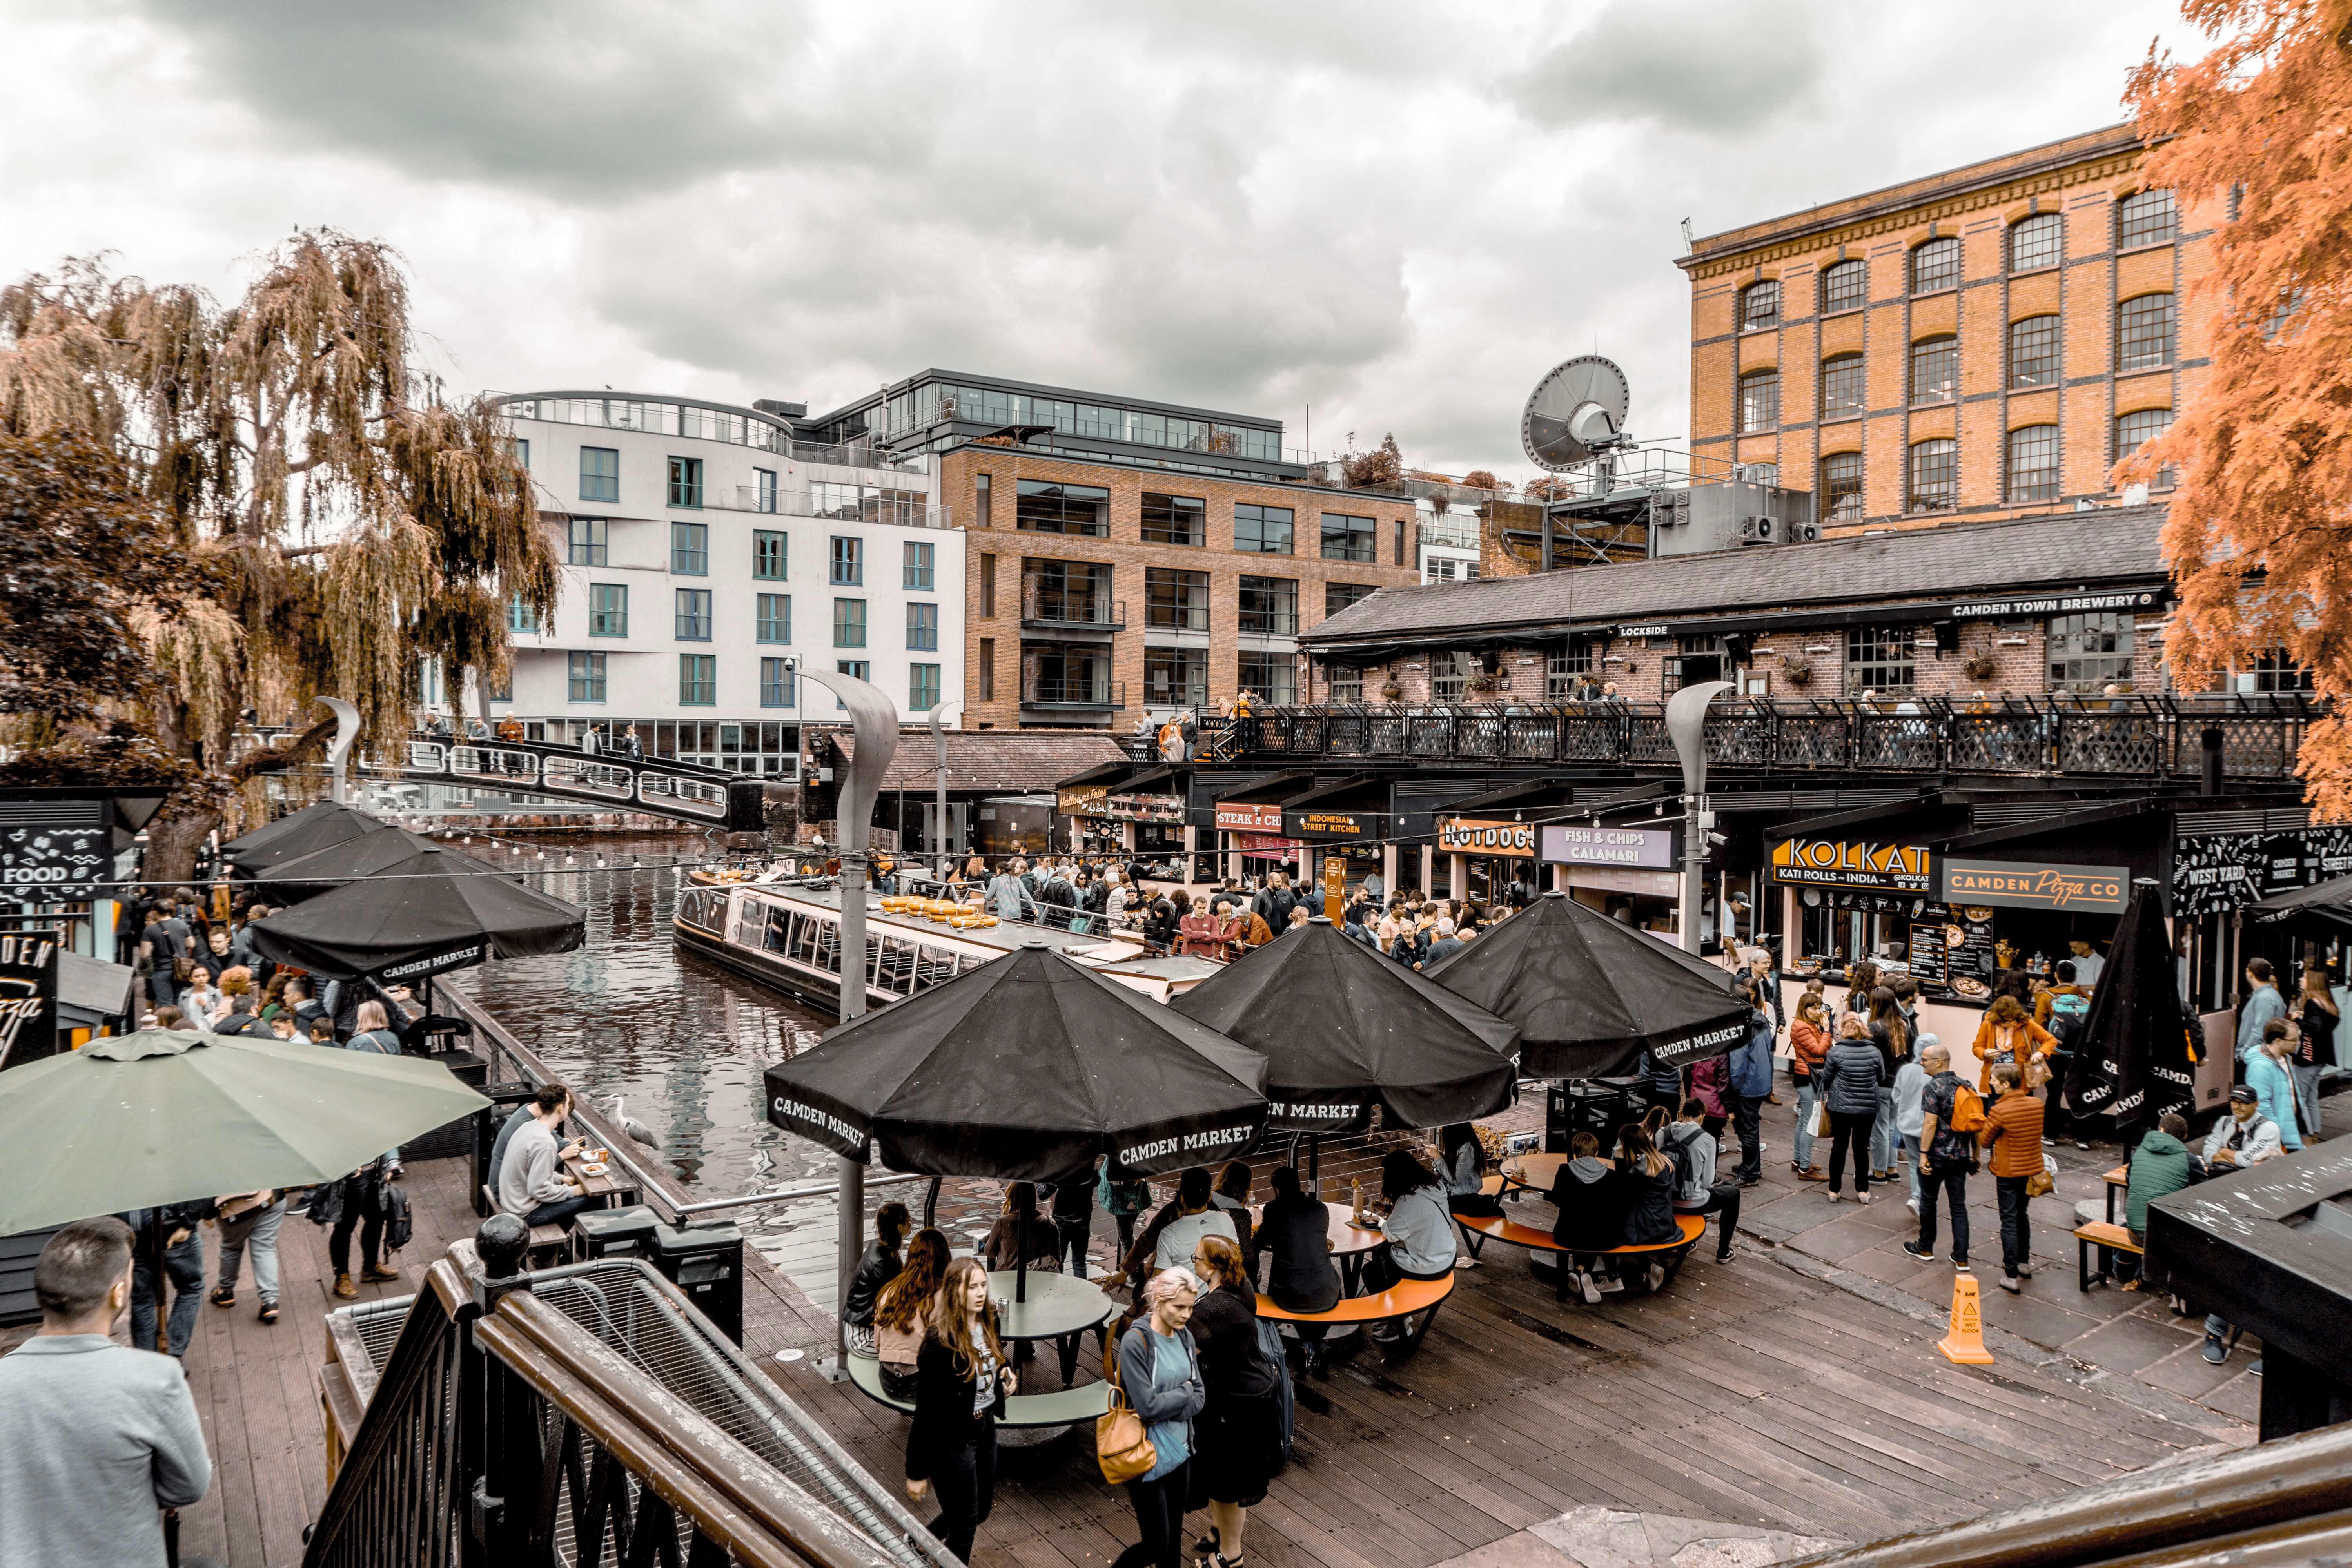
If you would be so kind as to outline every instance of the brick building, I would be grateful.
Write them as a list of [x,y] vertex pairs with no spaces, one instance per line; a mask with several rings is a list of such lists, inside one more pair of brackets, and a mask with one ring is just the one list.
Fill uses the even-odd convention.
[[1129,727],[1142,715],[1232,700],[1244,688],[1277,703],[1299,700],[1297,637],[1374,589],[1418,582],[1421,544],[1413,496],[1342,489],[1304,454],[1285,452],[1280,421],[931,369],[811,424],[826,441],[871,445],[899,462],[928,453],[940,501],[966,533],[964,728]]
[[1812,491],[1824,533],[2043,514],[2111,498],[2112,464],[2164,426],[2195,390],[2204,366],[2201,322],[2180,308],[2190,279],[2204,268],[2212,215],[2177,211],[2169,191],[2144,187],[2137,134],[2118,125],[1701,238],[1679,262],[1692,286],[1690,453],[1695,465],[1726,470],[1734,463],[1790,489]]

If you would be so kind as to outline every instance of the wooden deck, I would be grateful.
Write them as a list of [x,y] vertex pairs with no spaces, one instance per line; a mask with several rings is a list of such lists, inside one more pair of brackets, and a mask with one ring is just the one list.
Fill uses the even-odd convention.
[[[1490,1245],[1486,1265],[1465,1273],[1418,1354],[1390,1366],[1370,1348],[1300,1387],[1297,1457],[1252,1518],[1248,1556],[1269,1568],[1385,1568],[1442,1563],[1585,1504],[1850,1539],[1964,1517],[2126,1472],[2188,1451],[2251,1441],[2254,1391],[2244,1350],[2220,1370],[2194,1359],[2195,1329],[2139,1295],[2075,1292],[2065,1200],[2095,1195],[2101,1155],[2063,1151],[2061,1194],[2036,1206],[2038,1274],[2021,1300],[1991,1289],[1998,1247],[1977,1244],[1994,1366],[1956,1368],[1934,1352],[1949,1268],[1916,1265],[1895,1247],[1910,1228],[1899,1188],[1863,1210],[1789,1176],[1782,1111],[1771,1111],[1769,1184],[1751,1192],[1738,1260],[1717,1267],[1710,1238],[1664,1296],[1560,1306],[1516,1250]],[[315,1386],[331,1297],[323,1231],[292,1215],[281,1234],[282,1322],[258,1324],[249,1277],[234,1310],[204,1305],[187,1367],[216,1465],[213,1492],[184,1516],[184,1547],[241,1567],[293,1564],[324,1494],[323,1431]],[[974,1562],[1032,1568],[1108,1563],[1135,1534],[1123,1496],[1102,1485],[1083,1434],[1038,1452],[1011,1456]],[[897,1475],[906,1429],[902,1417],[818,1376],[813,1363],[832,1342],[829,1318],[786,1274],[815,1275],[803,1237],[747,1279],[747,1351],[879,1474]],[[474,1226],[461,1161],[411,1164],[417,1237],[399,1261],[408,1278]],[[955,1211],[961,1241],[987,1207],[986,1190],[967,1190]],[[1995,1235],[1986,1184],[1972,1207],[1981,1238]],[[1326,1149],[1326,1172],[1353,1169],[1365,1152]],[[1522,1217],[1549,1226],[1549,1209],[1528,1199]],[[1108,1253],[1109,1222],[1097,1216],[1097,1249]]]

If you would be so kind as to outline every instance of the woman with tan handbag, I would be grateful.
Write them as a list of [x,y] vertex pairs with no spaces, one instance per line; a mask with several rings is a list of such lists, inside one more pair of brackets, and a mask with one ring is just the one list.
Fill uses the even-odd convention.
[[[1990,1096],[1995,1068],[2005,1063],[2018,1066],[2021,1083],[2029,1089],[2037,1086],[2034,1066],[2058,1048],[2055,1037],[2031,1018],[2023,1004],[2011,994],[1996,997],[1986,1012],[1971,1047],[1981,1065],[1979,1092]],[[2047,1082],[2046,1064],[2042,1068],[2040,1082]]]
[[1120,1390],[1144,1428],[1152,1458],[1150,1468],[1126,1483],[1138,1519],[1140,1540],[1119,1555],[1114,1568],[1181,1568],[1182,1531],[1193,1444],[1193,1419],[1204,1405],[1204,1388],[1194,1342],[1189,1328],[1200,1283],[1187,1268],[1160,1270],[1143,1288],[1144,1316],[1120,1336],[1117,1359]]
[[999,1339],[984,1264],[963,1258],[950,1263],[927,1316],[925,1336],[918,1356],[916,1405],[906,1450],[908,1497],[920,1503],[937,1483],[940,1513],[928,1528],[958,1558],[969,1561],[976,1531],[992,1512],[996,1456],[996,1422],[1018,1382]]

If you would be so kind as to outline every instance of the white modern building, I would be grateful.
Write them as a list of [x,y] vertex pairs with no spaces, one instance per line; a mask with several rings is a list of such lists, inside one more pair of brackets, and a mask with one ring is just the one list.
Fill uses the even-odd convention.
[[1480,519],[1476,511],[1458,504],[1441,513],[1431,498],[1424,496],[1417,500],[1418,563],[1423,583],[1475,579],[1480,575]]
[[633,733],[648,752],[742,772],[792,776],[802,721],[828,722],[840,711],[835,696],[798,679],[805,667],[856,673],[895,698],[909,721],[963,692],[965,538],[937,502],[936,460],[926,455],[894,462],[867,445],[820,447],[796,432],[803,408],[781,403],[752,408],[648,395],[562,391],[501,396],[515,439],[539,489],[541,511],[567,565],[554,618],[538,625],[517,605],[509,611],[515,654],[511,688],[491,697],[492,716],[520,719],[530,738],[576,742],[593,727],[617,742]]

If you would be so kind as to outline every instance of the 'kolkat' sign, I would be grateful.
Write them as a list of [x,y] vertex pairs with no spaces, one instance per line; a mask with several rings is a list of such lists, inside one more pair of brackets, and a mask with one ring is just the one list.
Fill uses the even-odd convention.
[[1771,879],[1777,883],[1926,893],[1933,890],[1930,853],[1921,847],[1866,842],[1796,838],[1774,844],[1771,854]]
[[1438,829],[1438,847],[1444,852],[1487,856],[1532,858],[1535,852],[1538,829],[1534,825],[1452,817],[1442,823]]
[[2033,864],[1947,858],[1939,868],[1938,898],[1946,903],[2075,911],[2121,913],[2130,876],[2126,868],[2057,864]]

